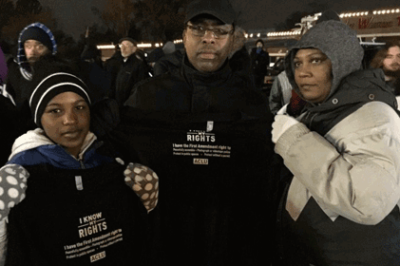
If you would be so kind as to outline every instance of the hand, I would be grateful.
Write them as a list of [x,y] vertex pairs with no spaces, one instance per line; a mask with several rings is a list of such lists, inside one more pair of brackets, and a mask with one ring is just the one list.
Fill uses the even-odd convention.
[[142,202],[144,206],[149,212],[155,208],[158,202],[158,189],[159,183],[157,174],[149,168],[143,165],[136,163],[129,163],[128,168],[124,171],[125,179],[125,183],[133,189]]
[[0,221],[8,216],[10,209],[22,201],[25,197],[25,193],[27,186],[27,179],[29,176],[29,174],[21,165],[10,164],[6,165],[0,169]]
[[300,122],[297,121],[297,120],[290,116],[286,115],[277,115],[276,114],[274,123],[272,125],[272,140],[275,144],[284,132],[292,126]]

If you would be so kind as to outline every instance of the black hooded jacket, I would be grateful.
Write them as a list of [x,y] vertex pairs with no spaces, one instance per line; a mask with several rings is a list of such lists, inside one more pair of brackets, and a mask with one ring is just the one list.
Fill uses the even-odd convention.
[[137,83],[149,77],[148,72],[148,67],[146,63],[137,53],[133,53],[132,55],[127,58],[126,62],[122,61],[121,66],[116,78],[116,85],[115,98],[118,104],[122,106],[124,102],[128,99],[129,95],[130,95],[131,89]]
[[269,133],[272,116],[268,111],[265,100],[250,80],[231,71],[228,62],[216,73],[201,73],[194,69],[185,57],[182,67],[138,84],[125,104],[121,119],[121,123],[114,133],[115,143],[129,149],[135,148],[141,161],[146,163],[160,175],[160,199],[158,208],[154,213],[160,233],[155,240],[160,246],[160,265],[268,265],[271,240],[276,180],[271,158],[273,153]]

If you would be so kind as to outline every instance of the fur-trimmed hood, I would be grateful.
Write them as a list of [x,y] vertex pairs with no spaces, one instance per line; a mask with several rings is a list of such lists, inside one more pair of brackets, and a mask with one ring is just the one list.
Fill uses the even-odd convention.
[[27,30],[33,28],[39,28],[45,32],[49,37],[52,43],[52,53],[54,56],[57,52],[57,46],[54,35],[52,33],[49,28],[44,25],[44,24],[37,22],[30,24],[27,26],[20,32],[18,40],[18,48],[16,61],[20,67],[21,74],[22,74],[25,79],[30,80],[31,80],[32,76],[30,69],[30,67],[26,57],[24,46],[24,44],[22,40],[22,37]]

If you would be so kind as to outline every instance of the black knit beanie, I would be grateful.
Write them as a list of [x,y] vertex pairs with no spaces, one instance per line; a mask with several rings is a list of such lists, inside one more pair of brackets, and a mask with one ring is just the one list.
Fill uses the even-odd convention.
[[29,105],[31,110],[34,121],[39,127],[42,127],[41,122],[41,117],[49,101],[59,94],[65,92],[73,92],[80,95],[90,106],[91,102],[87,87],[83,81],[77,77],[71,74],[62,72],[58,72],[50,75],[43,79],[36,87],[32,93],[29,101]]
[[125,38],[121,38],[119,41],[119,45],[120,44],[124,41],[128,41],[130,42],[135,46],[137,46],[137,41],[129,37],[123,37]]
[[48,34],[42,29],[38,27],[31,27],[26,30],[21,37],[21,39],[22,45],[26,41],[31,39],[34,40],[41,42],[44,45],[50,50],[48,51],[53,51],[53,44]]

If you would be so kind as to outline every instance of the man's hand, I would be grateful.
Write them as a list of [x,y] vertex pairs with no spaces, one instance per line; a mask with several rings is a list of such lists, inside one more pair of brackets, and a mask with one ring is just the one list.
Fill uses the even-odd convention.
[[149,168],[143,165],[136,163],[129,163],[128,168],[124,171],[125,179],[125,183],[134,190],[142,202],[144,206],[149,212],[155,208],[158,202],[158,190],[159,182],[157,174]]

